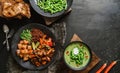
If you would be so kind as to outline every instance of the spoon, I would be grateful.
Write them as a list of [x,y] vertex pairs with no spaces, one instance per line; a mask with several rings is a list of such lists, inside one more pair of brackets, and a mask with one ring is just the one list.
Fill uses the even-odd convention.
[[3,43],[3,45],[6,43],[9,38],[11,38],[14,33],[14,29],[12,29]]
[[7,43],[6,44],[8,52],[10,48],[9,46],[9,43],[7,38],[9,31],[9,30],[8,26],[4,24],[3,26],[3,30],[6,35],[7,42],[6,40]]

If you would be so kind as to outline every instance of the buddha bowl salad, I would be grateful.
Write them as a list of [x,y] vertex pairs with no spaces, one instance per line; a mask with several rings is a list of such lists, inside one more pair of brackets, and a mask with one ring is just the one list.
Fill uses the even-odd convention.
[[34,28],[32,29],[26,29],[21,32],[20,36],[20,40],[17,45],[17,49],[16,53],[18,57],[22,59],[24,62],[29,61],[34,65],[38,67],[41,66],[45,65],[50,62],[52,58],[55,51],[54,46],[55,45],[51,37],[50,37],[44,33],[39,29]]

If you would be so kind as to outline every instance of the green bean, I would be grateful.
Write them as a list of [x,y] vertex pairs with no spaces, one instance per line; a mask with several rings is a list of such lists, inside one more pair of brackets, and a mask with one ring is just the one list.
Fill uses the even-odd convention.
[[72,61],[73,61],[78,65],[79,65],[83,64],[84,56],[84,54],[83,49],[79,49],[79,53],[78,54],[74,54],[74,53],[73,49],[70,53],[71,62]]
[[80,59],[84,59],[84,53],[82,52],[80,52]]
[[25,31],[24,29],[20,35],[20,37],[21,39],[30,41],[32,37],[30,30],[26,29]]
[[52,14],[59,12],[66,9],[67,7],[67,1],[65,0],[37,0],[37,4],[40,8],[46,12],[50,12]]
[[78,60],[74,61],[77,63],[75,64],[80,64],[80,61]]

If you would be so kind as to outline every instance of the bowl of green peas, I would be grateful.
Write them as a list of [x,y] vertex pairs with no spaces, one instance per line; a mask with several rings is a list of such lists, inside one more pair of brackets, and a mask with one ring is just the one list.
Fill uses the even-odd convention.
[[57,17],[63,15],[65,12],[66,11],[71,7],[73,0],[29,0],[31,6],[36,12],[42,16],[47,17]]
[[91,61],[92,55],[91,50],[88,45],[82,42],[78,41],[76,41],[69,43],[65,48],[64,53],[64,57],[63,55],[64,59],[64,60],[66,64],[70,69],[75,70],[82,70],[86,68],[89,64]]

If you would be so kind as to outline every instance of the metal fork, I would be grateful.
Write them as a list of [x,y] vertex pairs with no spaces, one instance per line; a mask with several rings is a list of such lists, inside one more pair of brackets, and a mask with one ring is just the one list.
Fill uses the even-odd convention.
[[[9,32],[9,29],[7,25],[4,24],[3,26],[3,30],[6,35],[6,40]],[[9,47],[10,49],[9,45],[9,41],[7,40],[6,46],[7,44],[7,49],[9,52]]]
[[12,37],[14,33],[14,29],[12,29],[5,40],[4,39],[3,46],[7,41],[8,39]]

